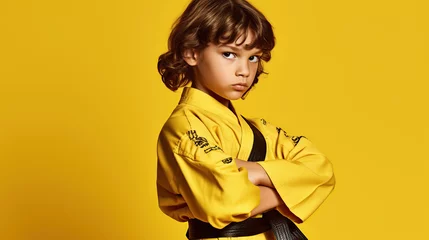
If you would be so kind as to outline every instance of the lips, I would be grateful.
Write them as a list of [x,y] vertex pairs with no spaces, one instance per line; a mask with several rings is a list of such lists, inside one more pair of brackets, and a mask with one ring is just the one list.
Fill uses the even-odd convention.
[[232,88],[237,91],[243,91],[247,89],[247,84],[238,83],[240,84],[236,84],[232,85]]

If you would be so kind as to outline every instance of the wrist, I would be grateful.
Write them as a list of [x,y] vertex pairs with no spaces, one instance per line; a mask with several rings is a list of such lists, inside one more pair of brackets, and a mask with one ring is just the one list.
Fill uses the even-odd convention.
[[274,188],[273,184],[270,178],[264,168],[259,164],[255,162],[255,168],[257,173],[257,177],[258,185],[264,186],[272,188]]
[[255,185],[263,185],[264,179],[264,175],[266,174],[264,169],[257,163],[256,162],[252,162],[252,169],[255,176]]

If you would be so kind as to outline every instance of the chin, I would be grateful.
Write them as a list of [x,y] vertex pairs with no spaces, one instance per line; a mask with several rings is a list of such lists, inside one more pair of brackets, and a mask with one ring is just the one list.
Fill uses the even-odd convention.
[[235,93],[237,94],[232,94],[228,95],[227,99],[230,100],[236,100],[241,99],[241,98],[243,95],[243,93],[239,92]]

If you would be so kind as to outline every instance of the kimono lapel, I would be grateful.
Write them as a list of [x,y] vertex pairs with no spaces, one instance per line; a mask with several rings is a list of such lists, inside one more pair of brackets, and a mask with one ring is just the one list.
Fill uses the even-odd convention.
[[[253,134],[252,130],[243,117],[236,111],[234,107],[231,102],[230,108],[223,105],[209,95],[197,89],[189,87],[184,87],[181,98],[179,104],[186,104],[193,105],[212,113],[216,115],[227,125],[232,128],[237,137],[237,140],[240,139],[238,153],[237,158],[242,160],[246,160],[249,158],[253,145]],[[235,154],[236,152],[231,154]]]
[[252,150],[254,138],[252,130],[242,116],[236,113],[239,120],[239,122],[241,126],[241,144],[240,149],[238,155],[238,159],[247,161],[250,155],[251,150]]

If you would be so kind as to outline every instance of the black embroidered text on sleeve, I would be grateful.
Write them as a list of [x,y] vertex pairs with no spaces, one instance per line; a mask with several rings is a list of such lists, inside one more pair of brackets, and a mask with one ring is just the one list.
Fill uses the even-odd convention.
[[279,127],[276,127],[276,129],[279,135],[281,131],[282,133],[283,131],[284,136],[288,138],[289,136],[286,131]]
[[209,145],[209,144],[206,138],[202,137],[199,137],[195,130],[191,130],[187,132],[188,137],[192,140],[197,147],[203,148]]
[[303,138],[307,138],[304,136],[295,136],[291,137],[291,139],[294,143],[295,146],[298,144],[302,137]]
[[187,132],[187,134],[190,140],[192,140],[196,146],[201,148],[205,148],[203,152],[208,153],[214,150],[218,150],[222,151],[222,149],[218,146],[217,145],[213,146],[209,146],[209,144],[206,138],[204,137],[198,136],[196,130],[191,130]]
[[204,151],[206,153],[208,153],[214,150],[223,150],[221,148],[216,145],[216,146],[206,148]]
[[232,162],[233,159],[230,157],[227,158],[222,160],[222,161],[224,164],[228,164]]
[[276,129],[279,135],[282,131],[284,135],[284,136],[288,138],[290,138],[294,145],[295,147],[298,144],[302,137],[303,138],[307,138],[304,136],[289,136],[286,131],[280,128],[281,127],[276,127]]

